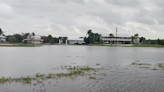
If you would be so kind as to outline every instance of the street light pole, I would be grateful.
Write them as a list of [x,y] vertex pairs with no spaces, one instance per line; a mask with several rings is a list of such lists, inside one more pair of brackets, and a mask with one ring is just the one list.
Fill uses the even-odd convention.
[[116,38],[115,47],[117,43],[117,26],[116,28]]

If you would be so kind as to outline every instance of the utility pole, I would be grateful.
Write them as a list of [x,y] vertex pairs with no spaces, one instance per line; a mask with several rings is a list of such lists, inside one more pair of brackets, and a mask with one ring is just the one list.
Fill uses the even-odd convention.
[[115,39],[116,37],[115,47],[117,43],[117,26],[116,28],[116,36]]

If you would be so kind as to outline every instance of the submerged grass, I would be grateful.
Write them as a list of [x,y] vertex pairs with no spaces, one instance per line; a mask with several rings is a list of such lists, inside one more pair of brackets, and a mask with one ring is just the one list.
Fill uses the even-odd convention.
[[[152,66],[151,64],[148,63],[138,63],[138,62],[134,62],[131,65],[135,65],[138,66],[139,68],[145,68],[145,69],[147,68],[147,69],[151,69],[151,70],[160,70],[160,69],[164,70],[164,63],[157,63],[157,64],[153,64]],[[151,66],[150,65],[151,65]]]
[[95,70],[95,69],[88,66],[79,66],[75,67],[74,65],[74,67],[70,66],[65,66],[61,68],[66,69],[69,71],[66,73],[54,73],[56,74],[50,73],[46,75],[47,74],[43,74],[37,73],[34,77],[26,76],[28,77],[14,78],[11,77],[7,78],[4,77],[0,78],[0,83],[13,82],[18,82],[27,83],[31,83],[32,81],[36,81],[38,83],[43,82],[40,80],[52,79],[65,78],[69,77],[67,78],[71,77],[70,78],[78,76],[82,76],[87,75],[88,72],[91,71]]
[[155,66],[152,70],[158,70]]
[[164,69],[164,64],[163,63],[159,63],[156,65],[160,68]]
[[96,77],[90,76],[89,79],[96,79]]
[[139,63],[133,62],[132,65],[152,65],[148,63]]

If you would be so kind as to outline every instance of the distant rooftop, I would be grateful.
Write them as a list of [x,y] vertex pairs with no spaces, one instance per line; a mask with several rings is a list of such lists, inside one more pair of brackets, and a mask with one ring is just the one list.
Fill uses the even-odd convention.
[[[36,35],[35,36],[31,36],[32,39],[33,37],[33,40],[44,40],[40,37],[42,36]],[[29,36],[25,39],[23,40],[31,40]]]
[[0,38],[6,38],[6,36],[0,35]]
[[83,40],[85,39],[81,38],[77,37],[79,38],[68,38],[68,40]]
[[[126,34],[119,33],[118,32],[117,37],[132,37],[130,35]],[[113,34],[114,36],[115,37],[116,37],[116,33],[101,33],[102,36],[109,36],[109,34]]]

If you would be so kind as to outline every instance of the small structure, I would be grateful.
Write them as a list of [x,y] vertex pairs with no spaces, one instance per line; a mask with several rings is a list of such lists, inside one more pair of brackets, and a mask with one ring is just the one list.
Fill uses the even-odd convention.
[[6,42],[6,36],[0,35],[0,42]]
[[67,38],[69,37],[65,36],[60,36],[59,39],[59,44],[67,44]]
[[32,44],[39,44],[43,43],[44,40],[40,37],[42,36],[28,36],[25,40],[24,38],[22,42]]
[[67,42],[68,41],[67,43],[70,44],[85,44],[85,42],[83,38],[68,38]]
[[101,39],[104,45],[105,44],[131,44],[132,39],[130,38],[132,37],[126,34],[117,34],[117,38],[115,34],[114,35],[113,33],[114,37],[110,37],[109,34],[101,34]]

